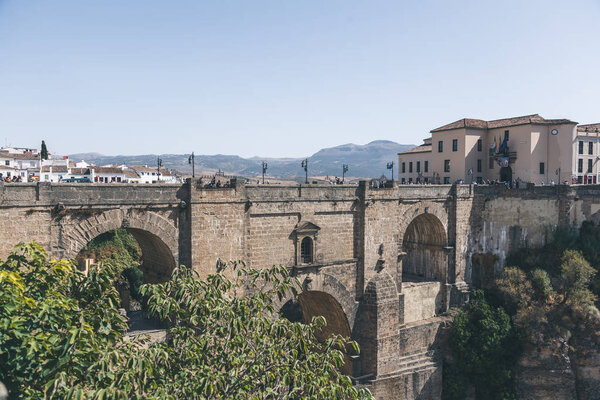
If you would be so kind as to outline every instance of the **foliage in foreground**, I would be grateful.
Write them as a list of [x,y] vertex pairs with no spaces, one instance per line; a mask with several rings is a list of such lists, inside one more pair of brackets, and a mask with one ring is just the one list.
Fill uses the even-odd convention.
[[[344,360],[342,351],[349,343],[342,337],[332,337],[325,343],[318,343],[314,333],[326,322],[320,317],[307,324],[293,323],[276,315],[271,299],[293,292],[297,283],[282,266],[259,271],[247,268],[241,263],[232,265],[238,279],[230,281],[220,272],[201,282],[195,272],[182,266],[175,270],[171,281],[157,285],[144,285],[141,290],[148,299],[149,311],[171,324],[166,341],[150,344],[142,340],[124,338],[125,322],[117,312],[118,295],[113,286],[115,272],[113,267],[97,267],[85,278],[69,261],[48,261],[46,253],[38,246],[20,244],[6,262],[0,264],[0,378],[6,384],[14,398],[23,399],[57,398],[62,399],[192,399],[199,398],[234,399],[352,399],[371,398],[369,391],[353,388],[350,378],[338,372]],[[251,288],[252,296],[234,296],[243,288]]]
[[467,387],[474,387],[476,399],[503,400],[515,399],[513,369],[519,353],[519,343],[509,317],[501,307],[493,307],[486,300],[482,291],[474,291],[466,310],[459,312],[454,319],[453,328],[453,334],[450,339],[449,344],[455,363],[444,366],[443,397],[448,400],[465,399]]

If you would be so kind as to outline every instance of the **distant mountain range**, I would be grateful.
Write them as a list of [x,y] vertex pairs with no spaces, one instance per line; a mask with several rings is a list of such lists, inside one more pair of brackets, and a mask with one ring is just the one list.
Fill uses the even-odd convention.
[[[348,164],[349,170],[345,175],[353,177],[379,177],[386,172],[386,162],[396,162],[398,153],[413,147],[415,145],[403,145],[392,141],[378,140],[364,145],[346,144],[334,147],[322,149],[308,157],[309,163],[309,168],[308,172],[310,176],[342,176],[342,164]],[[196,174],[210,174],[220,170],[227,174],[251,177],[261,175],[261,163],[265,160],[268,164],[267,175],[276,177],[291,178],[304,177],[304,171],[301,167],[301,161],[305,158],[262,158],[258,157],[244,158],[234,155],[195,155]],[[112,164],[141,165],[156,166],[158,155],[154,154],[144,155],[129,155],[107,156],[97,153],[80,153],[68,155],[71,160],[81,160],[98,165]],[[160,154],[164,167],[176,170],[186,174],[191,174],[192,167],[188,162],[189,154]]]

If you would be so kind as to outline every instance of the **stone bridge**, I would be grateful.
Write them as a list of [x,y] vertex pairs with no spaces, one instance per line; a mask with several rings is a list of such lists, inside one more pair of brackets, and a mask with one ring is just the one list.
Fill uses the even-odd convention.
[[204,276],[215,272],[219,261],[242,260],[257,268],[278,264],[286,265],[301,279],[303,291],[297,300],[287,299],[279,304],[283,314],[292,319],[307,320],[316,315],[324,315],[329,323],[324,333],[337,332],[359,341],[362,355],[347,358],[345,371],[359,381],[369,385],[379,399],[439,399],[441,390],[441,356],[439,346],[445,319],[438,316],[450,307],[467,301],[469,285],[486,286],[502,270],[507,253],[519,247],[542,245],[554,225],[563,224],[578,226],[585,220],[600,220],[600,188],[593,186],[572,187],[560,186],[508,190],[502,187],[451,186],[447,185],[407,186],[373,189],[364,182],[357,186],[333,186],[311,185],[290,186],[246,185],[234,180],[229,188],[208,189],[189,179],[184,185],[49,184],[0,184],[0,259],[4,259],[19,240],[40,242],[53,257],[74,258],[89,241],[100,234],[119,227],[126,228],[138,241],[142,250],[144,277],[149,282],[164,282],[177,264],[192,266]]

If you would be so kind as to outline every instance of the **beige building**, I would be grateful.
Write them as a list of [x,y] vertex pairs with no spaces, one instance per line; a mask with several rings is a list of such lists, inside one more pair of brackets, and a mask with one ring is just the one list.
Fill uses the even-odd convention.
[[517,180],[539,184],[552,182],[587,183],[595,183],[599,181],[600,169],[598,163],[600,152],[600,124],[580,125],[568,119],[546,119],[537,114],[490,121],[475,119],[462,119],[432,130],[430,138],[425,139],[422,145],[398,154],[399,178],[400,183],[436,183],[447,184],[462,180],[466,183],[494,180]]

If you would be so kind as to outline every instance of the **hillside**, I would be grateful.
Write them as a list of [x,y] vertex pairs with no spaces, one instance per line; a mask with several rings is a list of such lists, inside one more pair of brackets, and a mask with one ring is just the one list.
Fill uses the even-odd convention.
[[[359,177],[376,177],[386,172],[386,163],[397,159],[397,153],[415,146],[413,145],[403,145],[391,141],[377,140],[364,145],[348,144],[322,149],[309,157],[309,176],[341,176],[342,164],[349,164],[348,176]],[[300,165],[302,158],[263,158],[259,157],[245,158],[235,155],[196,155],[196,174],[208,174],[220,169],[227,174],[249,176],[261,176],[261,161],[267,161],[269,165],[268,175],[272,176],[292,178],[304,176],[304,172]],[[158,154],[105,156],[97,153],[80,153],[68,156],[73,160],[82,160],[99,165],[109,164],[146,165],[152,166],[156,165]],[[162,154],[163,166],[170,169],[175,169],[186,174],[191,174],[191,166],[188,162],[189,154]]]

